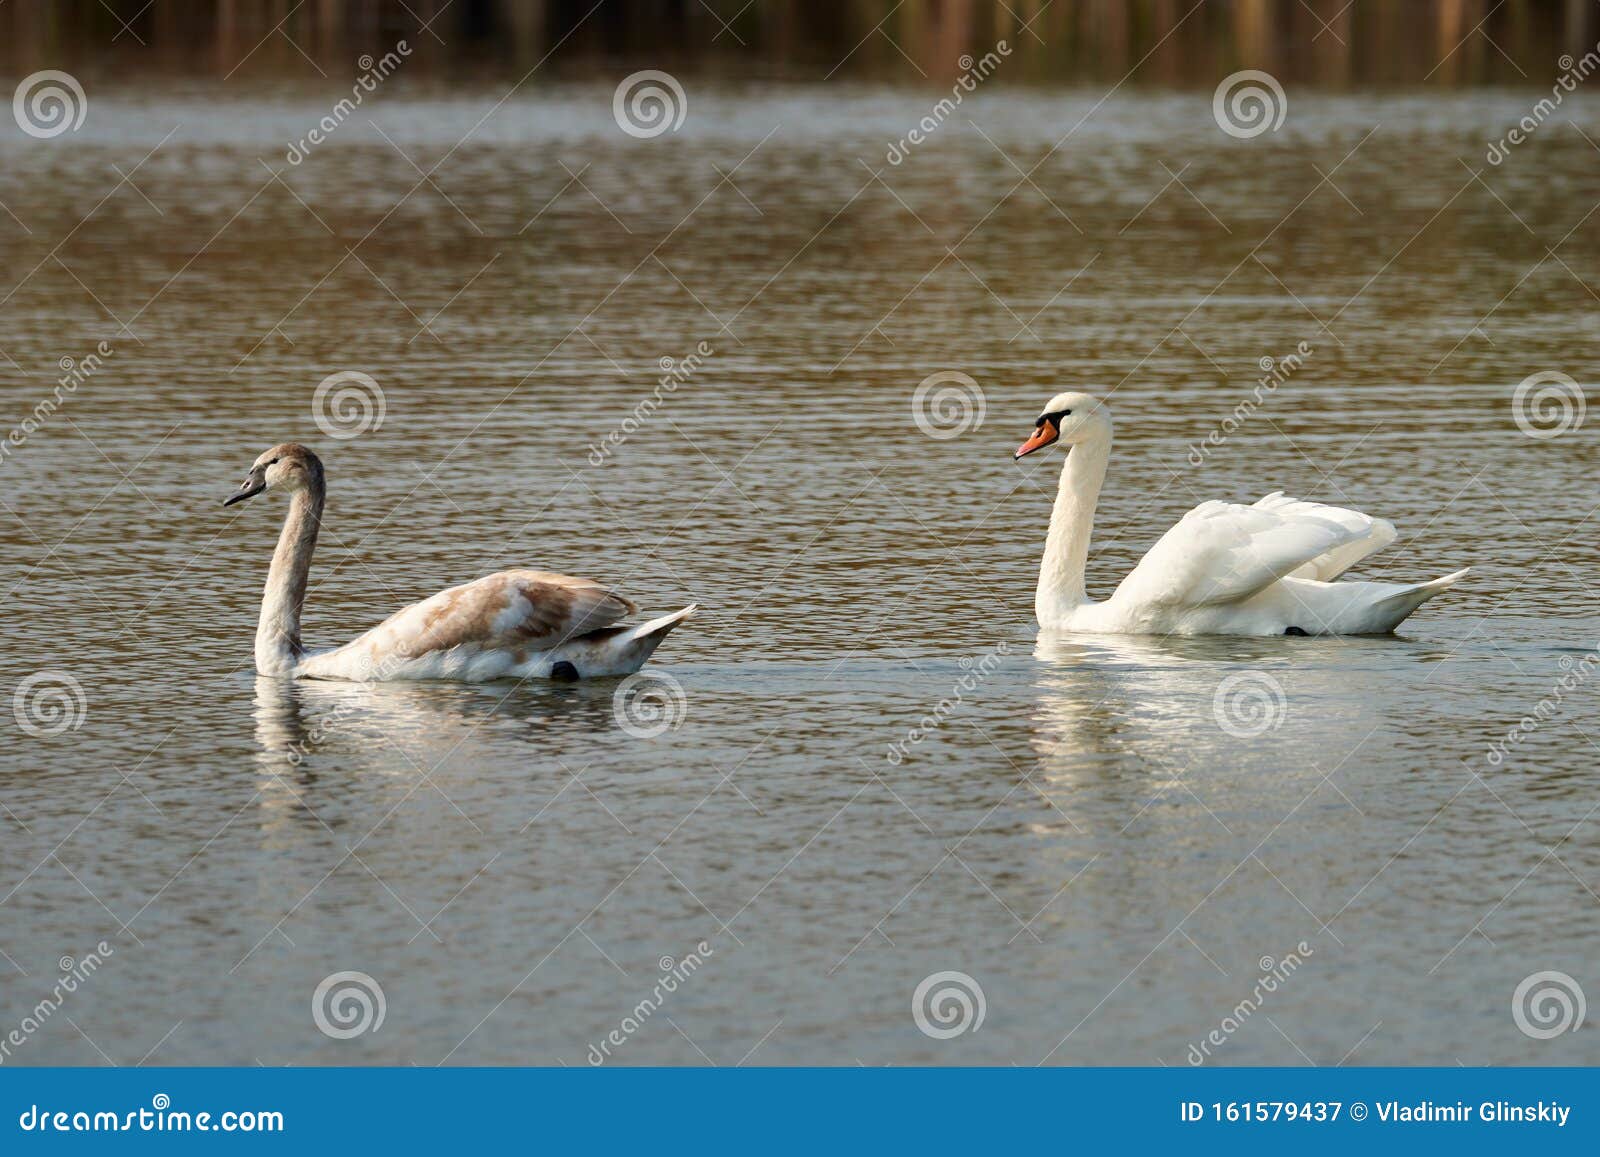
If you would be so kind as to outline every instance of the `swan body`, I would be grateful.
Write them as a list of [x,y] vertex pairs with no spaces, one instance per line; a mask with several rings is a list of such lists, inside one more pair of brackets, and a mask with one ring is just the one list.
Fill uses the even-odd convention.
[[255,663],[258,675],[363,681],[442,680],[476,682],[502,678],[580,678],[625,675],[638,670],[669,632],[697,609],[693,605],[638,625],[620,622],[637,608],[594,581],[534,570],[502,571],[444,591],[401,610],[342,648],[310,653],[300,643],[300,615],[325,500],[323,463],[309,449],[291,442],[262,453],[242,485],[223,505],[229,505],[273,488],[290,493],[290,506],[268,575],[255,642]]
[[1157,542],[1106,601],[1094,602],[1085,596],[1084,573],[1095,507],[1105,477],[1112,437],[1109,407],[1088,394],[1068,391],[1050,400],[1036,423],[1035,432],[1013,455],[1019,459],[1060,440],[1069,447],[1046,541],[1035,605],[1039,624],[1044,630],[1101,633],[1204,635],[1388,634],[1420,605],[1467,574],[1467,569],[1419,585],[1339,580],[1352,565],[1395,541],[1394,526],[1356,511],[1290,498],[1277,491],[1249,506],[1212,500],[1195,507]]

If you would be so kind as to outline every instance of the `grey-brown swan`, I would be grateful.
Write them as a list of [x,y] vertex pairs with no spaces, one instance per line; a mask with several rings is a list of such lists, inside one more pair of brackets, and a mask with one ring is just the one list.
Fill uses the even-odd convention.
[[534,570],[505,570],[444,591],[401,610],[350,643],[332,650],[309,652],[302,645],[300,625],[310,566],[321,524],[326,494],[324,464],[305,446],[288,442],[266,451],[256,460],[242,484],[223,504],[229,506],[270,490],[286,493],[290,504],[267,578],[253,650],[260,675],[369,681],[438,679],[475,682],[501,678],[580,678],[623,675],[637,671],[671,630],[695,611],[694,605],[640,624],[621,624],[636,607],[594,581]]

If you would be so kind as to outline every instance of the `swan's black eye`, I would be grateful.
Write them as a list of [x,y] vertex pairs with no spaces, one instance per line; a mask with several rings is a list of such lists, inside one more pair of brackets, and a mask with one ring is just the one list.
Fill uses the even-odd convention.
[[275,458],[266,463],[269,467],[278,463],[280,459],[279,458]]
[[1070,409],[1068,409],[1061,412],[1061,416],[1070,416],[1072,412]]

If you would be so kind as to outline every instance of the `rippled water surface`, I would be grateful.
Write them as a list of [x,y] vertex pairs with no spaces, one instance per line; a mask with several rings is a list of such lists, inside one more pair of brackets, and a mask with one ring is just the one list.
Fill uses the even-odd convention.
[[[1594,700],[1594,425],[1534,439],[1516,423],[1515,385],[1545,370],[1595,380],[1600,105],[1576,98],[1497,168],[1483,151],[1530,103],[1525,95],[1296,96],[1281,131],[1236,141],[1212,122],[1209,94],[980,93],[897,166],[883,159],[934,97],[848,87],[696,91],[680,132],[643,141],[617,130],[608,87],[543,88],[511,97],[386,94],[293,166],[283,152],[328,110],[321,94],[98,93],[82,130],[50,141],[0,134],[0,364],[7,426],[22,423],[63,372],[107,343],[103,364],[0,460],[1,693],[44,671],[83,688],[60,735],[10,731],[0,759],[0,1030],[20,1023],[57,982],[59,957],[112,952],[6,1063],[580,1063],[654,992],[664,957],[700,966],[610,1050],[618,1063],[1185,1063],[1270,971],[1295,970],[1209,1050],[1219,1063],[1594,1063],[1593,1026],[1543,1042],[1518,1031],[1511,993],[1529,973],[1560,969],[1600,994]],[[1472,564],[1472,576],[1385,639],[1035,639],[1031,595],[1060,457],[1009,458],[1045,398],[1066,387],[1108,394],[1119,425],[1088,580],[1099,597],[1195,502],[1283,490],[1388,516],[1401,537],[1364,575],[1421,580]],[[649,739],[618,727],[611,683],[369,686],[258,681],[250,667],[255,611],[282,504],[218,505],[262,448],[304,440],[326,459],[331,495],[305,616],[308,643],[341,643],[405,602],[507,565],[592,575],[654,612],[701,604],[652,665],[683,688],[679,726]],[[381,1028],[333,1040],[312,1019],[312,991],[337,971],[366,972],[384,993]],[[371,375],[385,399],[381,426],[336,440],[313,421],[316,383],[342,369]],[[983,1024],[945,1040],[918,1030],[912,993],[935,972],[963,972],[983,994]],[[933,438],[914,420],[913,391],[940,370],[971,375],[984,403]],[[1254,402],[1261,364],[1303,344],[1303,365]],[[675,390],[657,382],[704,341],[711,351]],[[1248,399],[1244,421],[1217,445],[1192,450]],[[1524,716],[1531,726],[1503,760],[1486,754]]]

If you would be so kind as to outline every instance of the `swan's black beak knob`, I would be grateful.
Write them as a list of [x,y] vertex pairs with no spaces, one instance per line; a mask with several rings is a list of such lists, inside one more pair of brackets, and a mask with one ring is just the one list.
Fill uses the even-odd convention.
[[1017,460],[1055,442],[1059,436],[1059,428],[1048,415],[1040,418],[1032,435],[1020,445],[1014,453],[1013,460]]
[[226,507],[242,501],[262,492],[268,487],[264,477],[264,471],[252,471],[237,491],[225,499],[222,504]]

